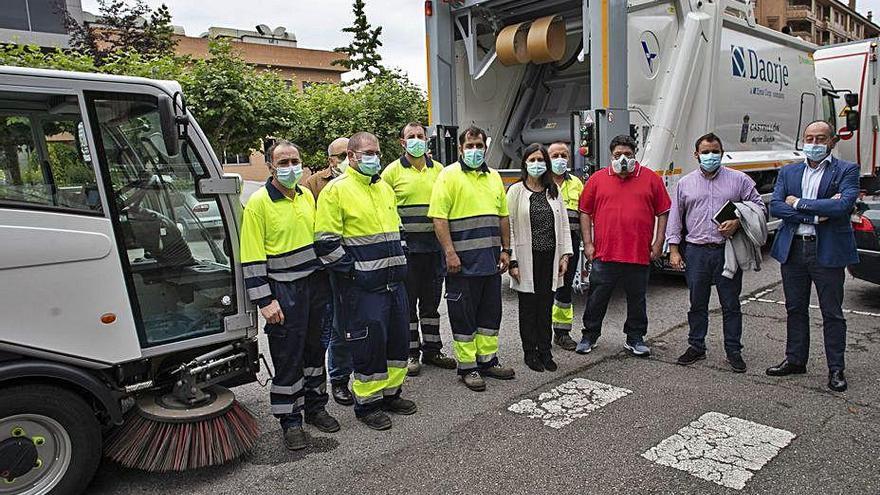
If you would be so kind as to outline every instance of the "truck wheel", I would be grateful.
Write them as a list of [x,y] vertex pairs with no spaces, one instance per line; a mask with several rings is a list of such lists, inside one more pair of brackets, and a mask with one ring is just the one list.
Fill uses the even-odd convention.
[[0,494],[51,495],[75,495],[83,492],[93,476],[100,462],[102,445],[100,426],[93,410],[79,395],[60,387],[45,385],[28,385],[0,389]]

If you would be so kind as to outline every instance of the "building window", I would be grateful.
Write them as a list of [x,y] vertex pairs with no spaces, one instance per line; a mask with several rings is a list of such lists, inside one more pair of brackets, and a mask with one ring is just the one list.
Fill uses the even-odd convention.
[[64,24],[65,0],[2,0],[4,5],[0,13],[0,28],[29,31],[63,34],[67,33]]
[[774,30],[778,30],[779,26],[779,18],[777,17],[767,17],[767,25],[769,28]]

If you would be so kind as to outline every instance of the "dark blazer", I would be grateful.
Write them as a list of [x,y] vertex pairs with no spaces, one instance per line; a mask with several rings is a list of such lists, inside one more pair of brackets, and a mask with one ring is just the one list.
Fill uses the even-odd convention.
[[[770,214],[784,222],[776,233],[771,253],[774,258],[783,264],[787,261],[792,242],[799,225],[803,223],[816,224],[817,260],[819,265],[829,267],[842,267],[852,264],[858,263],[859,259],[850,218],[855,202],[858,198],[860,169],[857,164],[832,157],[825,170],[818,189],[817,200],[802,199],[797,203],[797,210],[784,202],[789,195],[801,198],[802,192],[802,180],[806,164],[805,162],[788,165],[780,169],[770,205]],[[829,218],[823,222],[816,223],[816,216]],[[831,199],[834,195],[840,193],[841,199]]]

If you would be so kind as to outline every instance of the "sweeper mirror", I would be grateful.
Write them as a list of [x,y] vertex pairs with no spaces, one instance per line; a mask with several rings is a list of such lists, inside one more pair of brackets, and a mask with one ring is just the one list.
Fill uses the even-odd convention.
[[173,99],[165,95],[158,96],[158,105],[159,117],[163,140],[166,150],[168,156],[172,156],[177,154],[180,148],[179,139],[179,133],[177,119],[174,109]]
[[860,115],[859,111],[855,110],[850,110],[846,112],[846,126],[847,130],[851,131],[855,131],[859,129],[860,121]]

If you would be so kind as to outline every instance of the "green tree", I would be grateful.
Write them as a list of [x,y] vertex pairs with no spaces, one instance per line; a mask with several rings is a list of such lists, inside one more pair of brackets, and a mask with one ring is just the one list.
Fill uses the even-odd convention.
[[349,46],[336,48],[335,51],[346,54],[347,58],[334,61],[333,64],[342,66],[350,70],[359,72],[358,77],[348,82],[348,84],[356,84],[364,82],[370,82],[387,72],[381,63],[382,59],[377,49],[382,45],[380,38],[382,31],[382,25],[373,29],[366,16],[364,0],[354,0],[353,11],[355,18],[353,25],[341,30],[354,36]]

